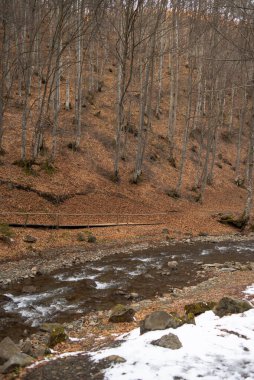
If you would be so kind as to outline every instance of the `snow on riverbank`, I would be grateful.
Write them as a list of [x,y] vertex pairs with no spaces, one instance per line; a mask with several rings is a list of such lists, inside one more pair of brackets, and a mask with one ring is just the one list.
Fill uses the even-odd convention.
[[[209,380],[227,379],[234,380],[247,379],[254,380],[254,308],[244,313],[218,318],[211,310],[196,318],[196,325],[185,325],[177,329],[169,329],[161,331],[152,331],[140,336],[139,328],[120,337],[125,341],[118,347],[92,353],[93,360],[99,360],[111,355],[118,355],[126,359],[125,363],[113,365],[105,371],[105,378],[109,380],[168,380],[172,379],[191,380],[202,378]],[[184,347],[177,350],[172,350],[152,345],[151,342],[169,333],[177,335]],[[244,294],[254,295],[254,284],[245,290]]]

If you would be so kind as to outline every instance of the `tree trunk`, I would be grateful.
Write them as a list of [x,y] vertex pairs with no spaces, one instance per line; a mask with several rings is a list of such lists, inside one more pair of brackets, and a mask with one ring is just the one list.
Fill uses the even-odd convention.
[[192,98],[192,66],[189,70],[188,85],[188,101],[185,119],[185,125],[183,141],[182,150],[181,160],[180,165],[178,183],[176,188],[176,192],[180,197],[181,195],[182,183],[184,171],[186,160],[187,147],[189,139],[189,133],[191,116]]
[[242,137],[243,128],[245,121],[246,114],[247,108],[247,96],[246,89],[244,89],[243,103],[240,111],[239,120],[239,126],[237,144],[237,150],[235,166],[235,181],[238,181],[239,179],[240,165],[241,151]]
[[170,98],[169,109],[168,130],[169,152],[169,161],[175,166],[174,153],[174,144],[176,123],[177,107],[178,102],[179,68],[179,56],[178,52],[179,44],[179,32],[178,28],[179,26],[178,15],[178,11],[176,10],[175,1],[173,5],[172,16],[172,38],[173,48],[172,46],[173,51],[169,58],[170,85]]
[[253,106],[252,113],[252,118],[250,128],[250,137],[248,163],[248,177],[247,192],[247,196],[245,206],[242,217],[242,220],[245,226],[249,221],[252,208],[253,198],[253,170],[254,150],[254,108]]
[[82,81],[83,75],[82,77],[83,57],[83,45],[82,32],[81,34],[82,28],[82,0],[79,0],[77,4],[78,8],[78,24],[77,28],[78,32],[77,45],[77,68],[76,75],[77,73],[76,82],[76,94],[75,111],[76,133],[75,148],[79,147],[81,140],[81,122],[82,100]]

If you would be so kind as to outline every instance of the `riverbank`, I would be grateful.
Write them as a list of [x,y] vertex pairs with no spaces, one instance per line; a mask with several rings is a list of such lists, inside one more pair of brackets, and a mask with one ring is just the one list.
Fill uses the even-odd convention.
[[49,248],[40,250],[36,249],[31,245],[25,254],[9,256],[2,255],[0,262],[1,267],[0,276],[0,286],[4,287],[16,281],[21,281],[28,278],[34,278],[43,274],[48,274],[56,270],[67,268],[90,261],[99,260],[105,256],[157,248],[182,243],[191,244],[195,242],[218,242],[230,240],[233,241],[246,241],[254,239],[254,234],[243,235],[239,233],[219,235],[196,236],[184,235],[180,235],[176,237],[171,237],[167,232],[167,230],[160,227],[160,233],[159,237],[149,235],[145,237],[135,236],[132,238],[106,240],[93,243],[81,242],[78,244],[71,246]]
[[80,357],[74,356],[70,363],[68,357],[77,352],[89,353],[91,351],[98,350],[105,347],[115,347],[115,338],[138,327],[141,321],[149,314],[154,311],[161,310],[168,312],[176,312],[180,314],[184,314],[184,306],[187,304],[202,301],[212,301],[216,302],[225,296],[229,296],[237,298],[244,298],[243,292],[249,284],[254,282],[254,271],[224,273],[220,273],[213,270],[209,279],[197,285],[184,288],[173,294],[164,294],[163,297],[157,297],[151,300],[146,300],[132,303],[130,306],[136,310],[135,321],[131,323],[121,323],[113,324],[108,321],[109,311],[101,311],[97,313],[92,313],[83,318],[82,324],[70,324],[68,333],[71,338],[67,342],[62,343],[55,347],[56,352],[52,356],[62,355],[62,359],[37,364],[33,370],[23,370],[17,379],[32,379],[34,376],[52,380],[59,379],[57,369],[61,371],[61,375],[67,380],[73,379],[73,371],[81,371],[85,375],[87,380],[92,380],[95,373],[98,379],[103,379],[102,371],[104,367],[99,363],[91,365],[88,357],[83,356],[81,361],[86,363],[85,367],[80,366]]

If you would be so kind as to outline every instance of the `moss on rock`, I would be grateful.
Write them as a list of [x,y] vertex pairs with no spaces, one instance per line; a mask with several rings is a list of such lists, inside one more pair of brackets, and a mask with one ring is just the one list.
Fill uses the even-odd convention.
[[185,305],[185,307],[184,308],[187,315],[189,314],[193,314],[195,316],[199,315],[209,310],[212,310],[216,304],[215,302],[205,302],[201,301],[199,302],[193,303]]
[[216,315],[220,317],[233,314],[242,313],[251,309],[253,309],[251,305],[248,301],[240,300],[228,297],[223,297],[216,305],[213,310]]
[[59,343],[66,341],[68,338],[67,334],[66,334],[63,326],[60,325],[53,328],[50,333],[48,344],[48,346],[52,348],[58,344]]
[[111,314],[109,318],[109,322],[117,323],[132,322],[134,319],[135,310],[131,308],[127,306],[120,304],[116,304],[111,311]]
[[220,214],[218,219],[220,223],[232,226],[240,229],[243,228],[246,222],[243,218],[238,216],[239,217],[232,215],[234,214]]

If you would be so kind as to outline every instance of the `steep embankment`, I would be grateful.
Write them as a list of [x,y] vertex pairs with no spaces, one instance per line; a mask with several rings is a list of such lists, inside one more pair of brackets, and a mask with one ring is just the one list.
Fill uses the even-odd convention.
[[[130,222],[142,222],[152,221],[163,223],[157,226],[123,227],[96,230],[97,243],[103,243],[117,239],[123,241],[160,240],[165,238],[165,227],[170,237],[180,237],[184,235],[195,235],[200,233],[217,234],[232,233],[232,228],[220,225],[213,214],[229,211],[239,212],[243,210],[247,190],[236,186],[234,182],[235,173],[233,169],[236,156],[237,133],[232,133],[228,139],[219,131],[213,183],[207,187],[203,204],[195,202],[196,193],[192,190],[197,169],[197,148],[199,141],[199,134],[191,134],[188,146],[186,166],[184,174],[182,197],[176,200],[167,194],[175,188],[178,179],[184,123],[184,108],[186,101],[185,78],[181,87],[175,146],[176,167],[172,166],[168,160],[167,126],[168,120],[168,82],[165,78],[160,118],[153,116],[144,161],[142,179],[137,185],[131,183],[137,139],[136,126],[138,115],[138,102],[133,104],[132,113],[132,126],[126,134],[126,154],[120,165],[120,180],[117,184],[112,180],[114,153],[115,120],[114,105],[115,92],[112,83],[115,79],[116,69],[113,65],[107,68],[101,92],[95,93],[92,101],[86,99],[83,110],[82,137],[80,147],[77,151],[72,149],[70,143],[74,140],[75,128],[73,122],[74,110],[66,111],[63,104],[60,114],[60,125],[58,134],[57,155],[53,165],[49,164],[47,152],[50,148],[51,141],[47,134],[48,124],[45,134],[45,150],[34,163],[24,168],[19,165],[20,155],[20,127],[22,116],[22,110],[15,99],[10,99],[5,118],[5,131],[3,143],[4,153],[0,158],[1,212],[30,212],[70,214],[135,214],[168,213],[167,216],[150,217],[146,216],[132,216]],[[57,246],[79,244],[87,245],[86,236],[77,235],[77,231],[35,231],[15,229],[11,231],[14,241],[8,244],[4,241],[0,241],[0,250],[2,255],[11,256],[16,253],[26,253],[33,250]],[[62,217],[60,223],[80,224],[80,218],[74,215]],[[1,222],[24,222],[24,217],[1,215]],[[23,241],[23,237],[28,234],[34,235],[39,239],[32,245]],[[32,142],[32,133],[33,113],[28,128],[28,141]],[[103,222],[116,222],[116,215],[111,218],[103,215]],[[30,222],[43,221],[41,216],[29,217]],[[181,76],[186,77],[186,66],[181,66]],[[55,214],[48,217],[47,223],[54,221]],[[94,223],[102,221],[102,217],[95,217]],[[33,88],[30,101],[33,102]],[[247,138],[243,135],[243,145]]]

